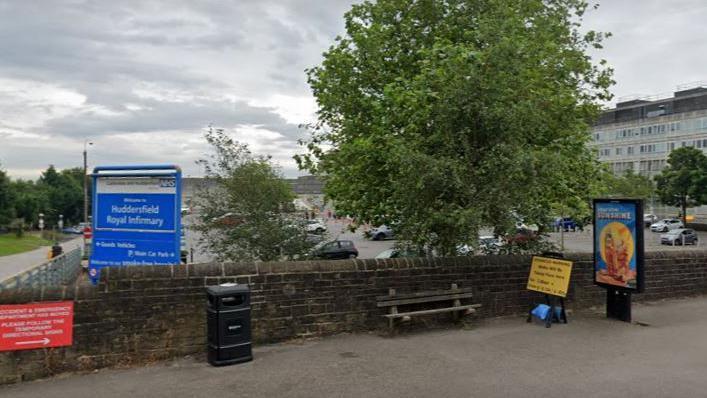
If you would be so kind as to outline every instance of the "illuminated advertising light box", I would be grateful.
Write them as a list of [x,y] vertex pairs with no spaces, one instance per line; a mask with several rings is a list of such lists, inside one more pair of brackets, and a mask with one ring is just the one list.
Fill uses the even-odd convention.
[[642,292],[644,287],[644,255],[643,204],[641,200],[631,199],[595,199],[593,204],[594,218],[594,283],[600,286],[617,290],[632,292]]

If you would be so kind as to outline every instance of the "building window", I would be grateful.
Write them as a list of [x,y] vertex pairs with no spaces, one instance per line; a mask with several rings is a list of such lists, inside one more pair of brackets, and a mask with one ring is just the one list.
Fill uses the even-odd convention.
[[675,144],[676,143],[673,142],[669,143],[669,149],[670,151],[674,150],[675,146]]
[[627,154],[629,155],[633,155],[634,153],[634,147],[630,146],[628,147],[627,148]]

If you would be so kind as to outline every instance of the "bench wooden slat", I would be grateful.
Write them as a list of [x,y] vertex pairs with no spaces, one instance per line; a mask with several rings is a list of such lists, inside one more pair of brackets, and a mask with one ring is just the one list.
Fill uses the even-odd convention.
[[460,299],[472,298],[472,293],[464,293],[460,294],[454,294],[438,295],[426,297],[411,298],[403,299],[399,299],[393,295],[392,300],[380,301],[377,303],[377,307],[388,307],[396,305],[402,305],[433,302],[446,301]]
[[443,295],[454,294],[471,293],[474,288],[458,288],[456,289],[451,289],[431,291],[420,292],[404,294],[397,294],[393,296],[385,295],[387,296],[376,296],[377,301],[385,301],[403,299],[422,297]]
[[473,304],[469,305],[466,305],[451,307],[435,309],[416,311],[408,312],[404,313],[388,314],[382,315],[388,319],[401,318],[407,316],[425,315],[439,313],[458,311],[462,311],[466,310],[470,313],[474,313],[476,308],[481,307],[481,304]]

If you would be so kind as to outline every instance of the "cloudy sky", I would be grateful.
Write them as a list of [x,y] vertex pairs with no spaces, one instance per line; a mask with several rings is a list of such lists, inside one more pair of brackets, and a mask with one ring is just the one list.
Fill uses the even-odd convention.
[[[350,7],[351,0],[250,0],[80,1],[0,0],[0,165],[14,178],[35,178],[50,162],[60,168],[79,166],[85,140],[95,143],[89,147],[89,165],[132,163],[179,163],[187,175],[201,175],[194,162],[208,150],[202,135],[209,123],[227,130],[258,153],[272,155],[287,176],[301,175],[290,157],[301,150],[295,142],[305,134],[296,125],[314,120],[315,103],[305,80],[304,69],[320,63],[322,53],[343,30],[342,14]],[[707,79],[705,47],[707,0],[605,0],[598,11],[592,11],[585,20],[587,28],[614,32],[602,54],[616,69],[616,97],[671,92],[676,85]]]

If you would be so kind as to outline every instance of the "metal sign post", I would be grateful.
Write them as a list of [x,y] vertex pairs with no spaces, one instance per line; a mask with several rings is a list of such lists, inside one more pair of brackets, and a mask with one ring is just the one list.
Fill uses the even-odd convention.
[[180,257],[181,205],[181,169],[176,165],[140,165],[138,166],[108,166],[96,167],[92,175],[93,183],[92,229],[93,233],[91,256],[89,260],[89,273],[92,283],[96,284],[100,276],[100,268],[110,266],[151,265],[166,265],[179,264]]

